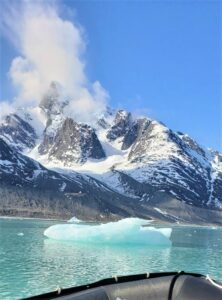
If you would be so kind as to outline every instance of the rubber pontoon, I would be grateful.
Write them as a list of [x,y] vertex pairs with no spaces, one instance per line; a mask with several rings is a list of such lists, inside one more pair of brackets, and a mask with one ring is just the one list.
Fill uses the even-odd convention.
[[55,299],[64,300],[195,300],[222,300],[222,286],[208,277],[200,274],[180,272],[172,272],[168,273],[157,273],[133,275],[128,276],[114,277],[109,279],[105,279],[91,284],[65,289],[58,289],[57,291],[25,299],[28,300],[51,300]]

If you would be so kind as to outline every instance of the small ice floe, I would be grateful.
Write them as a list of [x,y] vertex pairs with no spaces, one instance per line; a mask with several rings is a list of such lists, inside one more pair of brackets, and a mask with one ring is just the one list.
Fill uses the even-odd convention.
[[71,223],[80,223],[83,222],[79,219],[75,217],[73,217],[66,222]]
[[18,236],[24,236],[24,233],[20,232],[21,233],[17,233]]
[[218,229],[218,227],[216,226],[212,226],[211,229],[214,230]]

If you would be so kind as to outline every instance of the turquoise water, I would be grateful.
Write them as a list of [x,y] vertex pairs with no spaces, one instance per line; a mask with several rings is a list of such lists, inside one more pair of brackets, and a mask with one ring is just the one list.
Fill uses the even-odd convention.
[[[222,229],[217,229],[190,227],[174,226],[171,237],[173,243],[171,247],[137,246],[130,246],[80,245],[76,245],[71,243],[54,241],[44,237],[43,233],[46,228],[59,222],[52,221],[9,219],[0,219],[0,299],[6,300],[17,299],[54,290],[58,287],[68,287],[94,281],[106,277],[110,277],[113,275],[117,275],[149,272],[183,270],[196,272],[205,274],[209,274],[214,278],[222,281]],[[22,233],[25,235],[17,235]]]

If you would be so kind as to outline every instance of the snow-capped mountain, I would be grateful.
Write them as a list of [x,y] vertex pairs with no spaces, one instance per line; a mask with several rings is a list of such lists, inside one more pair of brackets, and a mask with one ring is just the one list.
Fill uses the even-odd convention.
[[[98,209],[98,214],[106,209],[114,215],[126,214],[147,215],[145,216],[173,220],[187,220],[199,215],[198,220],[207,222],[208,218],[215,218],[214,222],[218,222],[218,214],[222,217],[222,153],[205,149],[187,135],[180,132],[174,132],[165,125],[155,120],[143,117],[139,118],[133,117],[131,113],[124,110],[113,111],[109,109],[92,124],[79,123],[65,113],[69,100],[63,98],[56,83],[52,83],[49,90],[43,98],[38,108],[44,119],[44,128],[40,130],[33,114],[16,112],[5,117],[0,127],[0,179],[3,184],[19,185],[25,188],[31,183],[31,187],[35,187],[37,191],[50,190],[58,190],[62,199],[67,189],[69,194],[81,192],[79,199],[88,199],[84,205],[89,208],[90,196],[85,191],[91,189],[96,195],[101,194],[100,200],[103,206],[103,210]],[[4,156],[1,151],[10,153],[11,160]],[[112,201],[116,209],[109,209]],[[183,207],[184,213],[178,211]],[[73,179],[78,177],[77,182]],[[83,193],[88,195],[83,197]]]

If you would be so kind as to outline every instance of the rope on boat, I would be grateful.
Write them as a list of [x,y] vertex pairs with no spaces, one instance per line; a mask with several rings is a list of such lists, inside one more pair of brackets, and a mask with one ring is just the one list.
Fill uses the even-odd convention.
[[62,288],[58,286],[58,288],[56,290],[57,294],[60,295],[62,291]]
[[175,275],[174,276],[171,281],[170,284],[168,296],[168,300],[172,300],[173,292],[174,287],[177,280],[179,276],[185,274],[185,272],[181,271],[180,271]]
[[206,275],[206,280],[207,280],[213,285],[221,289],[222,289],[222,285],[219,284],[212,280],[209,275]]
[[[174,275],[173,279],[171,281],[169,289],[168,300],[172,300],[173,292],[174,287],[177,280],[180,275],[182,275],[186,274],[185,272],[181,271],[180,271],[175,275]],[[222,289],[222,285],[221,285],[217,283],[213,280],[212,280],[208,274],[205,277],[205,279],[209,281],[212,285],[218,288]]]

